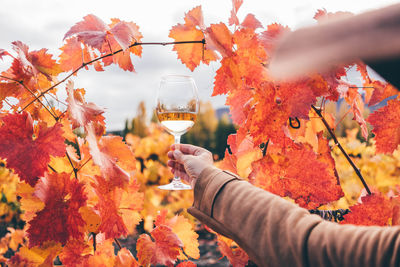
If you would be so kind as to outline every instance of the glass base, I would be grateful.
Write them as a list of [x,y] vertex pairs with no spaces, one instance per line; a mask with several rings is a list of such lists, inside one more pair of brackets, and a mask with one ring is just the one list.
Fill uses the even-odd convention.
[[174,178],[172,182],[168,184],[164,185],[162,185],[158,186],[159,189],[166,190],[188,190],[192,189],[191,186],[183,183],[181,181],[179,178]]

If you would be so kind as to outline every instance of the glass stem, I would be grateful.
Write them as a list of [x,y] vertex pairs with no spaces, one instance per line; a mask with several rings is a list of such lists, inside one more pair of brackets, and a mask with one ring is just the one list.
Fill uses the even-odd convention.
[[[181,139],[181,135],[174,135],[174,143],[176,144],[180,144]],[[181,181],[180,177],[176,176],[174,176],[172,183],[179,183],[180,185]],[[179,145],[177,148],[179,149]]]

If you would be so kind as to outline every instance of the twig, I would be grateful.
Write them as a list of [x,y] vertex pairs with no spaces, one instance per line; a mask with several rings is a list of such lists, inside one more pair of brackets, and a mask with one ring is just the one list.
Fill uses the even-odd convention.
[[[7,79],[15,82],[21,85],[34,96],[35,100],[31,101],[31,103],[32,103],[37,100],[49,113],[56,121],[58,121],[58,117],[51,112],[40,100],[39,98],[41,95],[41,93],[39,97],[34,94],[23,82],[6,76],[0,75],[1,78]],[[25,108],[21,110],[23,111],[26,107]]]
[[119,241],[117,240],[119,239],[114,238],[115,243],[116,243],[119,248],[120,251],[122,248],[122,247]]
[[[123,49],[119,49],[119,50],[113,52],[99,57],[85,63],[85,62],[79,67],[60,81],[42,92],[38,97],[39,98],[41,97],[49,91],[53,89],[64,82],[76,73],[81,69],[90,64],[107,57],[112,56],[119,53],[123,51]],[[146,45],[160,45],[164,46],[168,45],[181,44],[198,43],[205,44],[205,39],[203,39],[199,41],[190,41],[168,42],[151,42],[139,43],[135,42],[135,43],[129,46],[129,48],[141,45],[141,46]],[[22,110],[22,111],[26,109],[31,104],[37,100],[35,99],[28,103]]]
[[368,194],[371,195],[371,192],[362,175],[360,171],[356,166],[339,142],[335,134],[332,130],[327,122],[321,113],[321,110],[317,108],[313,105],[310,106],[313,108],[313,109],[318,115],[322,120],[322,121],[333,139],[335,143],[339,148],[347,160],[353,168],[359,178],[360,179]]
[[92,232],[93,243],[93,247],[95,253],[96,251],[96,236],[97,234]]
[[73,164],[71,159],[67,151],[66,154],[66,155],[69,161],[69,162],[71,165],[72,166],[75,178],[78,179],[77,174],[78,171],[77,168],[75,168],[74,164]]
[[58,173],[52,166],[48,164],[48,166],[53,172]]

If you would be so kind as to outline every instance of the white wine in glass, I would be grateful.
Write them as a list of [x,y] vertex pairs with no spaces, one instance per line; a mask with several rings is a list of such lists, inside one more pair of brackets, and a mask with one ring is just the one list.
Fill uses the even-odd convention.
[[[194,125],[199,108],[199,102],[196,84],[190,76],[178,75],[168,75],[162,77],[160,83],[157,94],[156,114],[160,123],[168,132],[174,136],[175,143],[179,145],[181,136],[189,130]],[[158,186],[160,189],[169,190],[184,190],[191,189],[191,186],[183,183],[179,177],[174,177],[170,184]]]

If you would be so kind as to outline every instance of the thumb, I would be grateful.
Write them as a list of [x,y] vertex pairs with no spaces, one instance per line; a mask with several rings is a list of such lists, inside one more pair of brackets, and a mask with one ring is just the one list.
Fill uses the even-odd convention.
[[176,161],[181,164],[184,164],[185,156],[182,152],[178,150],[174,150],[173,154]]

